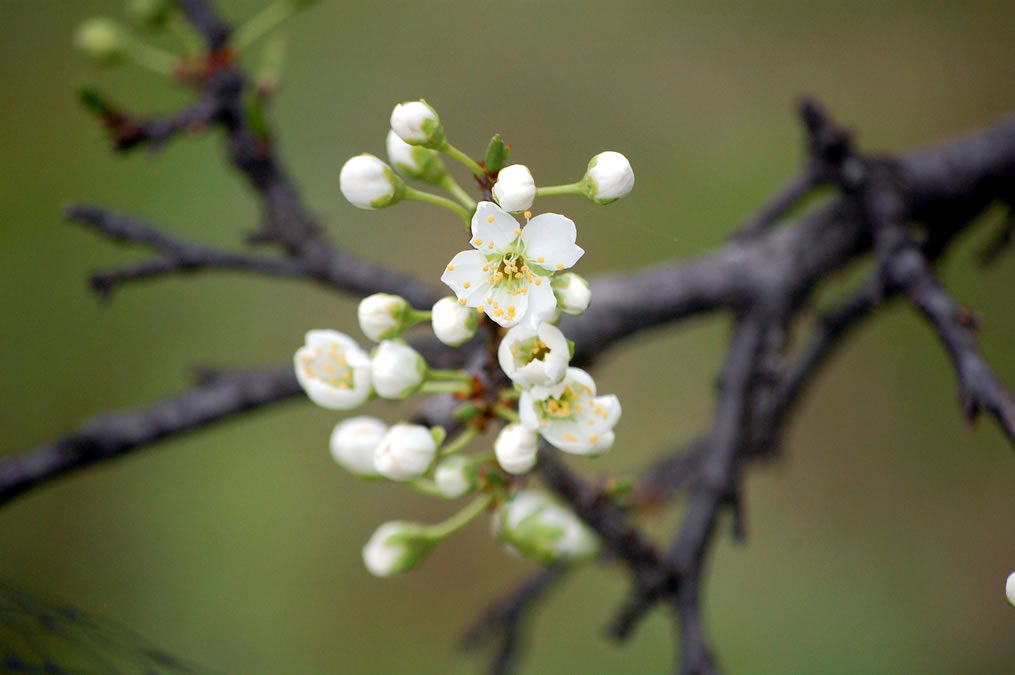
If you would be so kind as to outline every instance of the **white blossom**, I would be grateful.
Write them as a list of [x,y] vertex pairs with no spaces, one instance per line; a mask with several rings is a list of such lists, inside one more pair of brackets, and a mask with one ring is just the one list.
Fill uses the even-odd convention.
[[512,549],[525,556],[544,563],[571,562],[587,558],[595,554],[599,547],[597,538],[572,512],[559,505],[543,492],[535,490],[521,490],[501,506],[494,521],[495,535]]
[[402,521],[390,521],[381,525],[372,535],[364,547],[362,553],[364,564],[371,573],[379,577],[388,577],[407,571],[422,561],[438,542],[435,538],[427,534],[423,526],[417,523]]
[[335,426],[330,438],[330,450],[334,460],[353,473],[364,476],[377,476],[374,461],[375,454],[387,431],[387,425],[379,419],[366,416],[347,418]]
[[595,381],[584,371],[577,368],[568,368],[562,383],[546,388],[535,387],[521,392],[518,408],[522,424],[538,432],[551,444],[563,451],[576,454],[593,455],[601,454],[611,448],[615,439],[613,428],[621,417],[621,407],[616,395],[596,396]]
[[1009,603],[1015,606],[1015,571],[1007,577],[1005,589],[1006,595]]
[[591,300],[591,292],[589,283],[582,277],[572,272],[568,272],[553,277],[552,285],[557,302],[558,309],[564,313],[571,315],[581,315],[588,307]]
[[509,424],[500,431],[494,445],[495,454],[498,462],[505,471],[512,474],[523,474],[529,471],[536,463],[538,444],[537,433],[521,424]]
[[371,210],[385,207],[395,203],[401,199],[405,186],[401,179],[397,177],[389,166],[373,155],[365,153],[348,159],[340,171],[340,190],[348,201],[359,208]]
[[425,474],[436,456],[437,446],[431,430],[423,426],[407,424],[395,424],[387,432],[376,451],[374,458],[375,469],[382,475],[395,481],[405,481]]
[[534,328],[527,323],[517,325],[510,329],[501,341],[498,350],[498,355],[500,366],[510,379],[522,387],[540,386],[545,387],[559,383],[563,378],[569,363],[569,346],[563,333],[555,326],[545,322]]
[[367,337],[375,341],[396,337],[402,331],[402,323],[406,313],[411,309],[408,303],[401,297],[383,293],[375,293],[365,298],[359,303],[357,313],[360,328]]
[[371,394],[371,359],[348,335],[332,330],[313,330],[306,334],[305,345],[298,350],[294,357],[295,373],[300,384],[311,400],[325,408],[340,410],[349,410],[362,404]]
[[450,346],[458,346],[471,339],[475,334],[478,322],[478,316],[475,308],[462,306],[453,297],[445,297],[433,305],[431,318],[434,334],[441,342]]
[[405,143],[412,145],[421,145],[432,148],[437,148],[444,142],[444,132],[436,111],[423,100],[397,104],[393,109],[390,120],[391,128]]
[[585,252],[576,245],[576,229],[573,221],[559,214],[541,214],[529,220],[523,230],[511,215],[492,202],[480,202],[472,219],[472,238],[470,242],[475,250],[459,252],[447,266],[440,279],[455,292],[460,305],[478,308],[500,325],[511,327],[526,318],[534,325],[555,310],[556,302],[550,283],[550,275],[557,271],[570,268]]
[[456,499],[470,492],[476,485],[476,473],[473,461],[462,455],[454,455],[441,461],[437,466],[434,473],[434,479],[438,490],[445,498]]
[[427,369],[423,357],[413,349],[400,341],[384,340],[379,345],[373,357],[372,364],[373,387],[380,397],[392,399],[403,399],[414,393],[422,385]]
[[612,151],[608,151],[597,154],[590,160],[584,180],[586,195],[591,199],[601,204],[608,204],[630,193],[633,188],[635,180],[634,173],[629,161],[623,154]]
[[498,204],[506,211],[523,211],[531,207],[536,194],[536,187],[530,170],[524,165],[517,164],[506,167],[499,171],[496,182],[492,189],[493,195]]

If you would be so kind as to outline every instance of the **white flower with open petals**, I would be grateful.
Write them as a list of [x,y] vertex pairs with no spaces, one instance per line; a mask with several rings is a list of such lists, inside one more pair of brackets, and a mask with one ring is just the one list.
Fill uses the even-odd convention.
[[524,228],[508,213],[492,202],[480,202],[472,219],[472,238],[470,242],[475,250],[459,252],[447,266],[441,278],[455,293],[461,306],[475,307],[504,327],[514,326],[527,317],[534,326],[556,309],[556,299],[549,281],[553,272],[572,267],[585,251],[576,245],[576,230],[574,222],[559,214],[541,214],[528,221]]
[[325,408],[340,410],[349,410],[362,404],[369,396],[372,390],[371,363],[370,357],[348,335],[332,330],[313,330],[306,334],[305,345],[298,350],[294,357],[295,373],[300,384],[311,400]]
[[523,387],[541,386],[545,387],[559,383],[563,378],[569,363],[569,346],[564,335],[556,326],[543,322],[536,329],[527,323],[516,326],[510,329],[501,341],[498,351],[498,357],[501,367],[511,380]]
[[[621,417],[621,407],[616,395],[596,396],[595,382],[584,370],[569,367],[563,381],[541,392],[539,387],[523,391],[520,396],[518,408],[522,424],[529,428],[537,431],[551,444],[563,451],[575,454],[592,455],[602,454],[611,447],[615,439],[613,428]],[[540,399],[541,394],[547,394],[544,399]]]

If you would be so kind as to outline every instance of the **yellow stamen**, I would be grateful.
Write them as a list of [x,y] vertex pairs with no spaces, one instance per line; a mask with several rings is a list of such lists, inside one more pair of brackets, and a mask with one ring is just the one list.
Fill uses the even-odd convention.
[[465,306],[467,304],[467,300],[466,298],[462,298],[458,301],[461,306]]
[[482,239],[478,237],[475,239],[474,240],[474,244],[477,245],[477,246],[482,245]]
[[486,310],[485,309],[483,305],[481,305],[477,307],[477,310],[481,313],[482,313]]
[[542,257],[542,256],[537,259],[537,262],[541,263],[545,262],[545,257]]
[[595,443],[598,439],[598,436],[596,435],[592,435],[588,438],[591,443]]
[[[488,249],[491,249],[491,251],[494,247],[494,242],[492,241],[488,243]],[[559,268],[562,269],[562,266]]]
[[493,223],[495,219],[495,216],[493,215],[489,215],[487,219],[488,223]]
[[532,216],[531,211],[527,210],[524,212],[524,216],[526,219],[527,220],[531,219]]
[[450,264],[446,266],[448,271],[452,271],[455,269],[454,265]]
[[565,440],[573,442],[576,440],[573,436],[569,434],[565,434]]
[[521,234],[521,230],[520,228],[516,228],[514,231],[514,232],[516,236],[520,236]]
[[470,287],[471,285],[471,283],[469,281],[465,281],[463,285],[466,289]]
[[563,264],[558,263],[556,266],[556,268],[559,272],[559,270],[563,270],[564,268]]

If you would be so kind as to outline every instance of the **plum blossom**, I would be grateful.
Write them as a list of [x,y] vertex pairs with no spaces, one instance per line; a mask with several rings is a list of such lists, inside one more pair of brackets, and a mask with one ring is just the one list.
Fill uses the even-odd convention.
[[602,454],[611,447],[615,439],[613,428],[621,417],[621,407],[616,395],[597,396],[595,382],[584,370],[569,367],[563,379],[559,384],[546,388],[535,387],[521,392],[518,406],[521,423],[539,433],[551,444],[563,451],[575,454],[592,455]]
[[295,373],[300,384],[312,401],[325,408],[340,410],[349,410],[362,404],[370,395],[372,390],[371,363],[370,357],[348,335],[332,330],[311,330],[306,334],[305,345],[298,350],[294,357]]
[[556,300],[550,283],[553,272],[572,267],[585,251],[576,245],[576,230],[574,222],[559,214],[542,214],[530,219],[524,228],[508,213],[492,202],[480,202],[472,219],[470,243],[475,250],[459,252],[449,263],[440,279],[455,292],[460,305],[478,308],[501,326],[512,327],[527,318],[534,326],[556,310]]

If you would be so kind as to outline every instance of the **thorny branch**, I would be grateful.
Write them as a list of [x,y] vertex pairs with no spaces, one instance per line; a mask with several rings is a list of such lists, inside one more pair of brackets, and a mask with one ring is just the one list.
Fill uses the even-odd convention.
[[[585,365],[630,335],[705,313],[725,311],[735,326],[719,385],[715,418],[704,434],[674,448],[647,469],[621,509],[597,486],[572,473],[556,451],[542,447],[538,472],[543,481],[601,536],[609,557],[629,567],[633,585],[609,630],[619,638],[630,635],[640,618],[660,600],[673,609],[678,619],[681,673],[711,673],[718,669],[702,618],[701,591],[709,552],[724,512],[729,512],[737,539],[746,535],[743,501],[745,467],[755,460],[777,455],[787,421],[807,387],[843,340],[890,297],[904,298],[924,316],[947,350],[957,374],[961,409],[971,421],[985,409],[1015,444],[1015,403],[975,347],[973,314],[959,307],[934,275],[932,266],[959,232],[994,201],[1010,204],[1015,194],[1015,116],[936,147],[897,157],[871,157],[856,151],[851,134],[833,123],[817,104],[805,101],[799,110],[806,133],[807,159],[800,173],[714,254],[593,281],[594,303],[582,317],[565,317],[563,329],[576,343],[575,365]],[[281,257],[224,251],[171,236],[156,226],[97,207],[72,206],[66,216],[113,240],[150,248],[156,258],[92,277],[93,287],[104,295],[125,282],[199,270],[228,269],[310,280],[338,291],[361,295],[378,291],[398,293],[420,308],[431,305],[438,294],[408,276],[345,253],[325,236],[280,162],[271,136],[248,121],[243,95],[252,87],[234,61],[229,44],[230,30],[206,0],[177,0],[208,46],[204,62],[185,69],[196,92],[195,103],[166,118],[137,119],[102,101],[93,102],[120,152],[147,145],[154,150],[183,132],[215,127],[225,131],[228,156],[262,205],[263,225],[249,242],[275,245]],[[212,375],[188,391],[142,409],[98,417],[67,437],[0,462],[0,504],[65,474],[154,445],[158,441],[298,395],[300,390],[289,366]],[[507,671],[516,655],[524,613],[561,573],[550,568],[505,597],[476,625],[472,642],[494,633],[500,640],[493,671]],[[812,302],[815,291],[845,266],[874,253],[878,270],[847,301],[817,318],[808,344],[794,353],[788,349],[796,323]],[[665,556],[631,523],[638,510],[687,492],[690,507]],[[818,186],[836,186],[842,195],[829,205],[784,223],[788,214]],[[990,260],[1008,245],[1015,225],[1007,221],[983,256]],[[435,421],[445,420],[451,406],[437,399],[419,412]],[[424,345],[428,360],[447,361],[449,351],[433,342]],[[464,356],[469,364],[483,347],[479,339]]]

